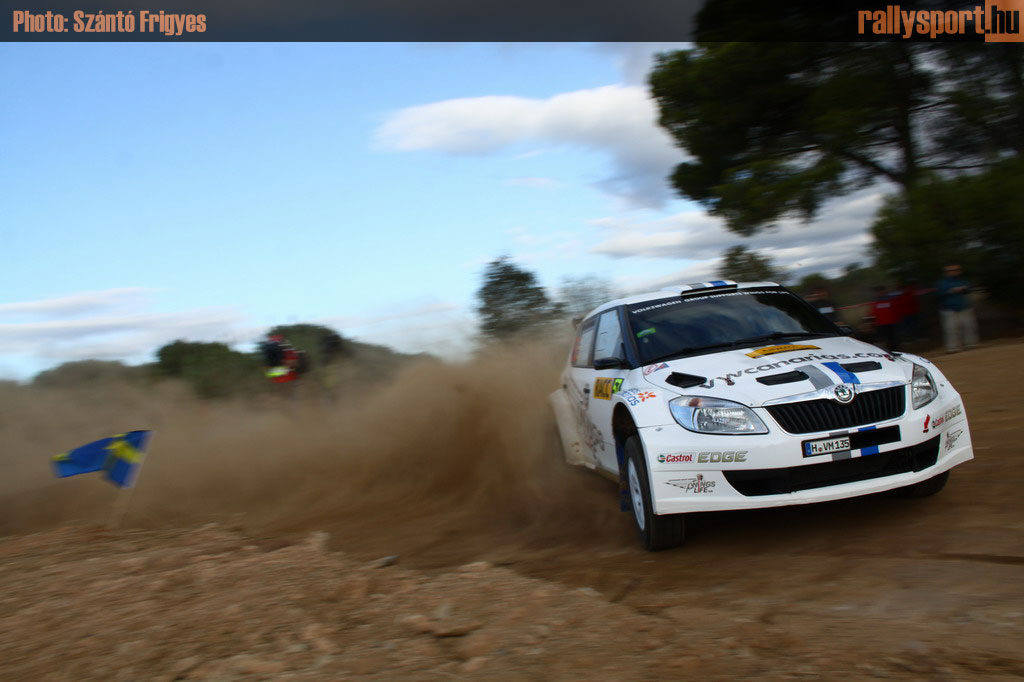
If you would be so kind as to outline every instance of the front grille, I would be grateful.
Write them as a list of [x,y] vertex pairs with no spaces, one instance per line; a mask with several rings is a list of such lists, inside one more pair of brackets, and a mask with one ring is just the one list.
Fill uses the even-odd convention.
[[755,496],[781,494],[866,480],[926,469],[936,464],[938,455],[940,436],[918,445],[889,452],[815,464],[776,469],[744,470],[740,469],[723,471],[723,475],[732,487],[745,496]]
[[857,394],[851,403],[841,404],[828,399],[821,399],[770,406],[766,408],[771,415],[785,431],[795,434],[813,433],[853,427],[893,419],[902,415],[905,410],[905,388],[900,386]]

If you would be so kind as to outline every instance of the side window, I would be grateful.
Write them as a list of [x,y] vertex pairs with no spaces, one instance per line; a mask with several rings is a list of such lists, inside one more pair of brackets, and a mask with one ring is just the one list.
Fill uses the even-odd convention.
[[575,345],[573,349],[572,361],[572,365],[576,367],[591,367],[593,358],[592,352],[593,348],[593,343],[596,330],[596,320],[593,318],[582,324],[577,336]]
[[610,310],[600,316],[597,326],[597,333],[594,354],[594,359],[599,359],[612,357],[625,360],[621,329],[617,310]]

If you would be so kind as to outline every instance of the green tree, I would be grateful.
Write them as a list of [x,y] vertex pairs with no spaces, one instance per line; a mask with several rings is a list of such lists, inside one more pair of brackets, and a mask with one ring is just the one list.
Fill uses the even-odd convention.
[[476,309],[481,318],[481,329],[484,335],[493,339],[505,339],[530,330],[563,314],[561,306],[550,301],[544,290],[538,283],[534,274],[513,264],[507,257],[501,257],[488,264],[484,272],[483,283],[477,293],[478,305]]
[[320,325],[304,323],[276,326],[269,330],[268,335],[282,335],[291,343],[293,347],[304,352],[312,370],[320,369],[337,360],[350,356],[352,352],[351,343],[345,339],[333,329]]
[[584,316],[596,307],[605,303],[614,298],[611,286],[607,279],[593,275],[574,277],[564,277],[557,296],[566,314],[575,317]]
[[157,352],[156,370],[164,376],[182,379],[191,386],[201,397],[212,398],[258,390],[262,387],[262,366],[255,355],[238,352],[221,343],[189,342],[179,340],[161,347]]
[[735,245],[726,250],[718,269],[719,277],[743,282],[768,281],[781,282],[784,278],[783,273],[774,266],[770,258],[761,255],[741,245]]
[[[884,179],[906,193],[935,172],[946,176],[977,171],[1019,151],[1024,130],[1024,86],[1021,79],[1023,50],[1017,46],[1001,50],[997,60],[954,43],[699,42],[692,48],[661,56],[649,80],[660,110],[660,122],[692,158],[679,163],[670,180],[681,195],[699,202],[737,233],[748,235],[785,217],[813,218],[825,201]],[[705,23],[731,16],[747,21],[744,13],[716,11],[750,4],[733,0],[710,0],[701,16]]]
[[145,368],[128,366],[118,361],[86,360],[65,362],[54,368],[40,372],[33,379],[32,384],[36,386],[65,388],[91,386],[116,382],[140,380],[145,376]]
[[810,293],[820,288],[828,290],[832,288],[832,282],[828,277],[821,273],[812,273],[804,276],[797,282],[796,287],[797,291],[805,295]]
[[963,264],[975,282],[984,285],[995,299],[1019,305],[1019,293],[1024,290],[1024,157],[1014,157],[978,174],[947,179],[934,177],[906,194],[889,197],[872,226],[875,253],[880,267],[902,279],[911,278],[924,282],[933,282],[941,276],[942,266],[954,261]]
[[811,293],[818,288],[823,288],[828,291],[834,303],[838,306],[848,306],[865,303],[871,301],[874,295],[874,289],[876,285],[889,283],[887,274],[875,266],[865,267],[858,263],[850,263],[843,268],[842,274],[835,278],[830,278],[820,273],[806,275],[800,279],[796,286],[798,292],[805,295]]
[[938,50],[937,57],[944,82],[949,84],[944,94],[951,108],[942,123],[939,140],[949,157],[956,159],[957,168],[974,168],[989,167],[1011,156],[1019,156],[1024,150],[1024,43],[964,43]]

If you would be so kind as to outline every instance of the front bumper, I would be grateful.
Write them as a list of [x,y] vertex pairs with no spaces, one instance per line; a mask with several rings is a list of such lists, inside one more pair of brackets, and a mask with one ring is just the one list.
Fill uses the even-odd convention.
[[[663,514],[772,507],[834,500],[886,491],[926,480],[974,457],[967,420],[958,394],[944,401],[936,401],[918,410],[909,409],[900,419],[845,430],[851,433],[897,426],[900,438],[887,443],[831,454],[804,456],[803,441],[834,437],[836,432],[791,435],[766,419],[771,432],[763,435],[721,436],[695,434],[676,425],[640,428],[651,481],[655,513]],[[936,428],[929,427],[935,415],[957,414]]]

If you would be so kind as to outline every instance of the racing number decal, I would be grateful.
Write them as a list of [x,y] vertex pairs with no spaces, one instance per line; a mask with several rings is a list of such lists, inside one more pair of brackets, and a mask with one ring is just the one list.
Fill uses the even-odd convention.
[[596,378],[594,385],[594,399],[610,400],[614,390],[614,386],[613,385],[616,380],[611,378]]

